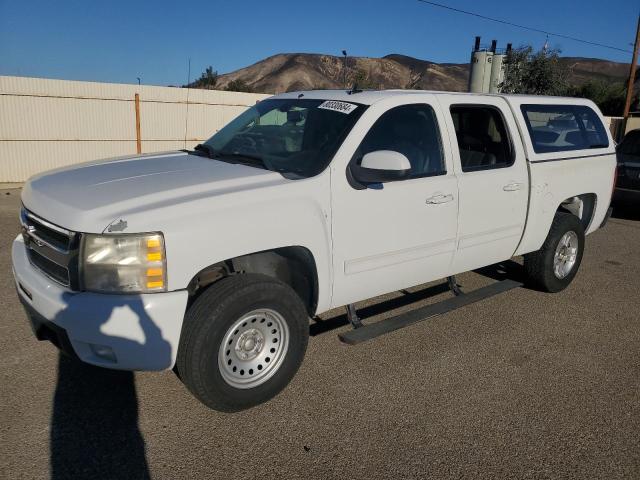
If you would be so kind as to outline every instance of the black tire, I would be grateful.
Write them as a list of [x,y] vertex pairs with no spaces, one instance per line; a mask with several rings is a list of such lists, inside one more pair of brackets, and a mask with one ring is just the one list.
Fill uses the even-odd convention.
[[[579,218],[569,213],[557,212],[546,239],[540,250],[524,255],[524,268],[528,283],[532,287],[543,291],[555,293],[565,289],[575,277],[579,269],[583,254],[585,242],[584,230]],[[576,259],[572,268],[564,278],[559,278],[554,272],[554,256],[561,238],[571,230],[577,235],[578,243],[578,249]]]
[[[215,283],[202,293],[187,311],[182,329],[176,364],[182,381],[193,394],[204,404],[213,409],[226,412],[240,411],[267,401],[284,389],[294,376],[303,360],[308,342],[309,330],[308,314],[298,295],[287,285],[271,277],[255,274],[241,274],[225,278]],[[224,379],[217,361],[221,344],[232,325],[250,311],[267,308],[279,313],[288,326],[289,336],[288,346],[278,369],[263,383],[252,388],[235,388]]]

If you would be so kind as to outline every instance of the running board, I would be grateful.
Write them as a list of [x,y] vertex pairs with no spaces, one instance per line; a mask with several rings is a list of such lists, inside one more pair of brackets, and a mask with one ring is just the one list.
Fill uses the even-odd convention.
[[342,342],[352,345],[358,344],[438,315],[446,313],[462,307],[499,294],[515,288],[522,287],[522,283],[507,279],[489,285],[449,299],[432,304],[374,323],[357,328],[338,335]]

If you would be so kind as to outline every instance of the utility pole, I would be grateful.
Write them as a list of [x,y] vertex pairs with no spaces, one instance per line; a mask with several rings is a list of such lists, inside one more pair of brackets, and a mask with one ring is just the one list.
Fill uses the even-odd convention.
[[624,111],[624,120],[626,126],[626,121],[629,115],[633,94],[638,52],[640,48],[640,16],[639,14],[634,48],[632,57],[632,61],[630,66],[630,70],[628,82],[626,99]]
[[343,79],[344,88],[347,88],[347,52],[346,50],[342,50],[342,53],[344,57]]

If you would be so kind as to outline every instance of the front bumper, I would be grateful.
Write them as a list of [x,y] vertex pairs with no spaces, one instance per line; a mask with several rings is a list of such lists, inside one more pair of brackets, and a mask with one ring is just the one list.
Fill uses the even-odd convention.
[[111,368],[129,370],[160,370],[172,368],[175,362],[182,324],[189,294],[185,291],[134,295],[113,295],[71,291],[51,280],[32,266],[28,259],[22,235],[13,241],[12,252],[13,271],[19,297],[23,304],[38,338],[49,340],[61,349],[90,364]]

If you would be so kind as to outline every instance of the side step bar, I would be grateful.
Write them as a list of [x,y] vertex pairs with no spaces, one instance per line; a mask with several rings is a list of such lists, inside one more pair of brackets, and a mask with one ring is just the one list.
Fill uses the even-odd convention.
[[522,286],[522,283],[507,279],[489,285],[449,299],[433,304],[421,307],[411,311],[403,313],[391,318],[357,328],[338,335],[342,342],[352,345],[358,344],[435,316],[443,314],[479,301]]

